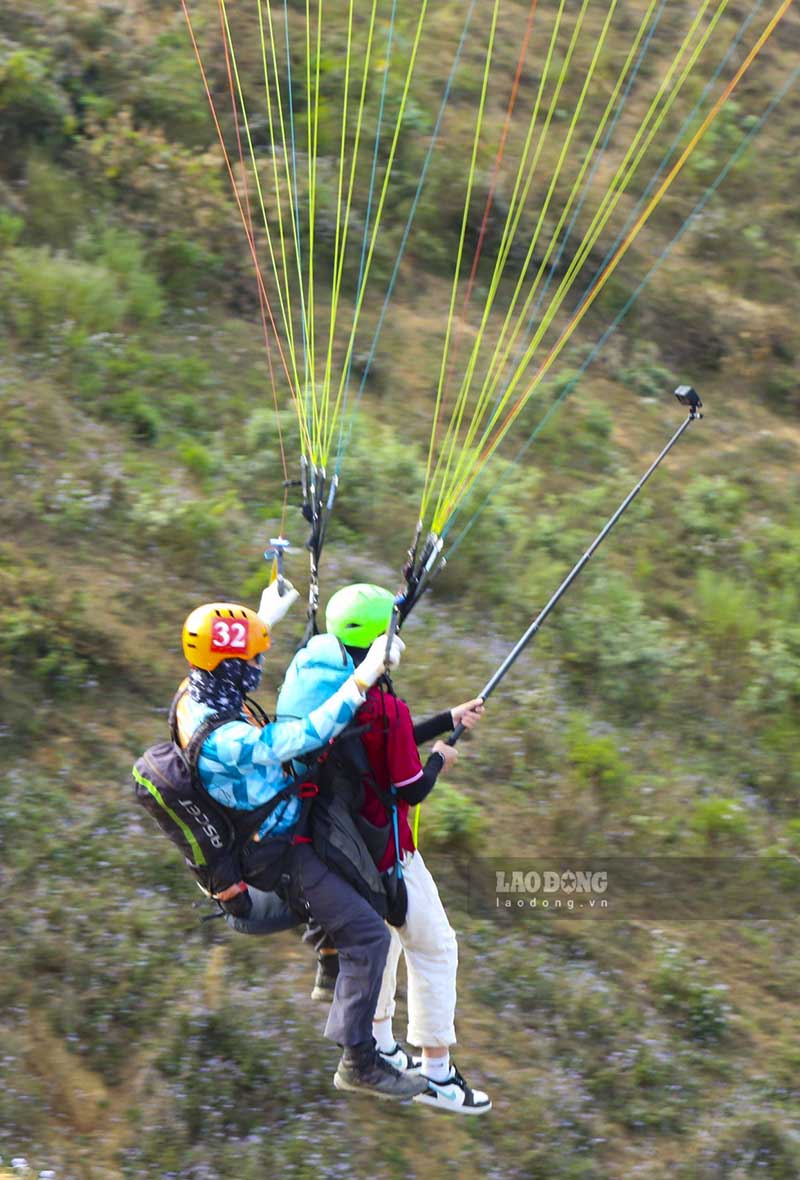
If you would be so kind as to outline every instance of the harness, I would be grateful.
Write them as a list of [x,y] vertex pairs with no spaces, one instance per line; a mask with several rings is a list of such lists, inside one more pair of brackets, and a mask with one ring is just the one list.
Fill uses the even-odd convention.
[[[267,801],[254,809],[231,808],[215,800],[204,788],[198,772],[198,761],[203,743],[216,729],[241,717],[219,714],[207,716],[182,746],[178,721],[179,705],[186,692],[185,684],[177,691],[169,711],[170,738],[146,749],[132,768],[135,799],[145,809],[180,852],[201,889],[209,895],[224,901],[229,911],[243,915],[248,906],[247,884],[268,893],[282,881],[288,851],[293,842],[304,839],[309,807],[319,788],[307,778],[293,777]],[[258,833],[263,824],[294,795],[302,799],[299,820],[288,832],[258,840]],[[245,715],[252,724],[262,727],[269,719],[255,701],[245,700]]]
[[[204,788],[198,770],[198,763],[202,747],[209,736],[219,728],[229,723],[240,719],[240,714],[225,715],[213,714],[203,720],[194,732],[185,748],[181,744],[178,725],[178,706],[188,690],[182,687],[174,697],[170,708],[168,721],[171,738],[181,750],[191,773],[194,785],[222,815],[230,831],[231,843],[235,842],[243,846],[251,840],[259,844],[258,830],[280,805],[298,794],[305,802],[296,828],[301,829],[307,816],[310,801],[317,793],[316,785],[303,778],[295,777],[269,800],[253,810],[230,808],[214,799]],[[269,716],[253,698],[244,697],[243,708],[250,723],[260,728],[269,723]],[[314,787],[313,791],[303,791],[307,787]]]

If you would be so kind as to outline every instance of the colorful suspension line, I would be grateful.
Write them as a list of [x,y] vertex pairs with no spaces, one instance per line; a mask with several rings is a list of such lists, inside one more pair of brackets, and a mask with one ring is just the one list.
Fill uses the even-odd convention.
[[[471,487],[482,468],[497,448],[529,397],[539,384],[580,322],[596,296],[608,280],[628,248],[672,183],[693,151],[770,37],[790,5],[791,0],[785,0],[718,98],[682,153],[623,240],[588,301],[575,313],[529,384],[517,398],[510,410],[506,409],[541,338],[541,331],[518,366],[500,405],[496,408],[480,436],[474,433],[470,445],[465,447],[455,476],[444,490],[433,518],[433,530],[439,533],[459,500]],[[691,54],[679,77],[681,86],[707,38],[707,29]],[[573,280],[580,267],[575,267],[569,279]],[[558,294],[563,296],[566,283],[562,283]],[[719,19],[719,8],[714,16]]]
[[[564,4],[560,4],[554,26],[530,124],[488,293],[471,353],[436,465],[429,482],[447,486],[453,466],[458,464],[459,439],[468,404],[468,394],[474,368],[515,237],[539,164],[579,40],[588,6],[587,0],[582,1],[553,90],[530,166],[527,165],[528,154],[561,28]],[[559,159],[551,176],[547,195],[540,211],[537,226],[529,241],[526,255],[506,319],[509,323],[532,261],[546,213],[565,160],[570,140],[589,87],[617,0],[612,0],[576,110],[573,114],[571,129],[562,145]],[[423,496],[422,516],[428,508]],[[446,333],[444,351],[448,351],[449,341]],[[471,423],[464,446],[468,448]],[[522,176],[527,166],[527,176],[522,187]],[[473,424],[476,419],[477,409],[473,415]],[[459,281],[456,273],[453,285]]]
[[[524,370],[575,279],[584,260],[623,193],[628,186],[663,118],[675,99],[714,28],[728,0],[721,0],[714,17],[690,53],[691,43],[700,28],[700,20],[710,1],[705,0],[663,78],[642,123],[636,132],[592,222],[589,230],[537,331],[525,357],[518,365],[518,370]],[[479,432],[495,387],[505,367],[536,288],[536,283],[532,286],[516,325],[511,329],[512,319],[522,287],[520,279],[509,308],[463,444],[462,452],[455,464],[452,478],[448,480],[449,472],[445,470],[433,519],[440,522],[450,488],[458,487],[472,461],[473,448],[480,450],[485,436],[489,435],[508,398],[507,389],[495,407],[480,438]],[[462,404],[466,405],[472,373],[467,372],[462,389]],[[682,60],[688,54],[688,59],[671,90],[669,86]],[[652,3],[639,29],[638,38],[642,35],[654,7]],[[588,153],[577,179],[578,185],[589,158]],[[606,120],[612,108],[609,103],[602,119]],[[598,45],[592,60],[592,68],[596,65]],[[576,191],[574,187],[567,204],[568,209]],[[529,248],[526,264],[533,258]],[[630,53],[625,70],[632,59]],[[618,80],[619,87],[625,71]],[[598,138],[596,134],[591,151]]]
[[[630,295],[610,324],[596,341],[578,368],[543,415],[526,441],[511,461],[512,467],[518,465],[613,334],[625,318],[637,299],[664,264],[674,248],[698,219],[737,163],[751,146],[769,118],[789,91],[800,81],[800,65],[787,79],[754,125],[747,133],[670,241]],[[470,516],[448,547],[448,561],[452,559],[484,511],[490,504],[499,487],[497,482]],[[443,540],[447,540],[454,526],[465,510],[467,501],[461,501],[443,530]]]
[[396,161],[401,132],[407,113],[412,80],[414,76],[428,13],[429,0],[422,0],[412,42],[394,130],[391,141],[365,262],[361,288],[356,297],[351,325],[343,359],[341,375],[325,440],[325,455],[329,457],[343,401],[346,376],[351,366],[360,321],[364,306],[365,295],[392,176]]
[[[593,284],[601,274],[619,244],[674,155],[676,148],[700,111],[727,63],[737,49],[756,14],[763,4],[763,0],[758,0],[742,24],[690,112],[675,135],[660,164],[599,266],[596,273],[578,303],[578,308],[590,294]],[[634,79],[637,74],[664,10],[666,0],[661,0],[659,9],[650,28],[633,72],[626,86],[623,98],[605,135],[600,152],[584,185],[582,194],[559,246],[558,252],[551,264],[547,279],[532,308],[520,350],[514,359],[516,364],[532,336],[535,321],[570,238],[577,219],[588,195],[592,177],[598,168],[623,109]]]
[[[461,61],[478,0],[470,0],[469,6],[439,107],[406,222],[402,234],[390,277],[352,407],[346,414],[349,391],[349,384],[353,358],[351,353],[345,375],[345,387],[336,459],[336,472],[340,471],[344,455],[349,447],[356,415],[375,357],[379,340],[398,279],[401,266],[439,138],[446,110]],[[362,271],[359,272],[358,291],[362,285]]]

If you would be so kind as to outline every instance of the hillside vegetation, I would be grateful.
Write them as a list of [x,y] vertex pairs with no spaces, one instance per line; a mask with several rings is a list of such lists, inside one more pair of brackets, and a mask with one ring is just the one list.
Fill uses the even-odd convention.
[[[689,430],[494,697],[485,722],[424,808],[421,842],[461,941],[457,1061],[472,1084],[491,1090],[496,1109],[480,1124],[340,1097],[331,1086],[337,1051],[321,1039],[324,1012],[310,1001],[313,960],[292,934],[264,941],[231,935],[206,909],[174,851],[133,805],[128,770],[141,749],[163,735],[167,704],[183,670],[179,626],[194,604],[220,598],[255,602],[268,572],[261,553],[283,518],[283,476],[255,283],[179,6],[159,0],[17,0],[0,11],[0,737],[0,882],[0,1174],[68,1180],[229,1180],[361,1176],[390,1180],[457,1171],[466,1180],[735,1180],[800,1176],[800,942],[794,910],[800,893],[800,401],[799,94],[791,89],[522,460],[513,456],[796,64],[800,24],[794,9],[593,310],[495,466],[497,491],[404,631],[408,649],[396,683],[418,716],[476,693],[682,419],[670,391],[682,381],[697,386],[708,412]],[[323,599],[350,579],[395,585],[415,523],[459,213],[458,200],[480,65],[467,59],[419,221],[355,427],[322,569]],[[679,904],[662,918],[488,917],[469,902],[470,865],[530,863],[547,853],[566,861],[618,857],[757,857],[783,909],[731,921],[687,920]],[[446,68],[429,42],[402,164],[413,187]],[[497,35],[508,76],[490,95],[490,118],[500,130],[527,6],[507,2]],[[299,606],[275,638],[260,698],[268,711],[305,622]],[[286,529],[295,546],[286,572],[303,586],[305,528],[290,490]],[[388,280],[406,212],[389,210],[378,278]],[[436,11],[443,41],[457,35],[462,5],[443,2]],[[279,416],[291,463],[299,459],[298,423],[288,407]],[[473,239],[491,180],[481,160]],[[342,84],[333,54],[324,82],[332,105]],[[747,9],[731,3],[723,19],[736,26]],[[303,24],[304,4],[289,4],[288,19]]]

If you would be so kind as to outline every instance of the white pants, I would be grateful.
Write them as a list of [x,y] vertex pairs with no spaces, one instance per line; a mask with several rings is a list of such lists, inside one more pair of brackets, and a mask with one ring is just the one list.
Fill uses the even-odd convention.
[[406,923],[400,928],[390,927],[391,940],[375,1015],[375,1021],[393,1017],[395,1009],[396,974],[401,949],[405,953],[407,975],[408,1017],[407,1039],[413,1046],[446,1047],[456,1042],[454,1019],[456,999],[457,945],[455,933],[449,923],[434,880],[417,850],[402,866],[408,894],[408,908]]

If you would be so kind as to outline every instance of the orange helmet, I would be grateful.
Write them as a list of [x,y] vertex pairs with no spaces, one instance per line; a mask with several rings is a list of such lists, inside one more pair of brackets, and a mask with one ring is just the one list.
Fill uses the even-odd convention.
[[193,610],[184,623],[182,641],[184,655],[191,665],[211,672],[224,660],[230,658],[249,660],[268,650],[270,643],[269,631],[266,625],[252,609],[234,603],[213,603],[203,605]]

